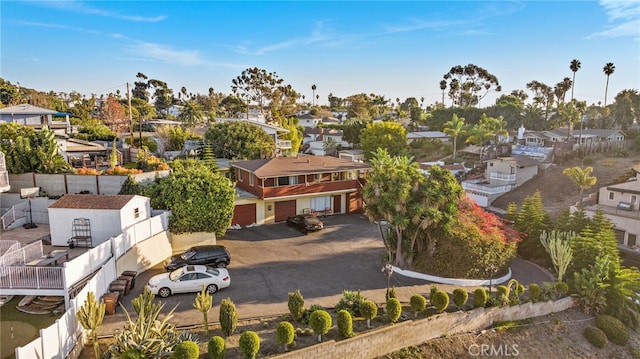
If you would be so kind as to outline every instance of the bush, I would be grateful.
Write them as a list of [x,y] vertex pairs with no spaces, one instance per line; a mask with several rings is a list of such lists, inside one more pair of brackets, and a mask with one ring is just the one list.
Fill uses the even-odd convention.
[[214,336],[209,339],[207,349],[208,347],[208,359],[223,359],[225,355],[226,347],[225,341],[222,337],[218,336]]
[[417,317],[418,313],[423,312],[426,308],[427,301],[425,297],[419,294],[414,294],[410,299],[410,304],[414,312],[414,316]]
[[395,287],[391,287],[393,288],[390,288],[388,294],[388,298],[386,299],[393,298],[398,298],[396,292]]
[[386,306],[387,315],[388,317],[392,324],[393,323],[397,322],[400,317],[402,313],[402,308],[401,304],[399,300],[395,298],[391,298],[387,301]]
[[346,338],[349,338],[353,336],[353,322],[351,314],[345,310],[340,310],[337,315],[337,321],[338,329],[342,336]]
[[240,349],[244,355],[245,359],[255,359],[259,351],[260,347],[260,339],[257,333],[250,331],[245,331],[240,337],[239,341],[239,345]]
[[352,316],[360,316],[361,314],[359,311],[360,306],[366,299],[358,290],[357,292],[345,290],[343,292],[343,298],[335,305],[334,310],[336,311],[345,310],[349,311]]
[[324,307],[320,306],[321,305],[313,304],[315,305],[311,305],[309,309],[305,309],[303,313],[303,315],[301,321],[302,324],[309,324],[309,319],[312,313],[318,310],[324,310]]
[[529,296],[531,301],[534,302],[534,303],[539,301],[541,296],[541,289],[539,285],[537,284],[530,284],[529,287]]
[[374,302],[366,300],[360,306],[359,310],[364,318],[367,320],[367,326],[370,327],[370,320],[374,319],[377,315],[378,308],[376,304]]
[[328,332],[332,325],[332,319],[331,315],[327,312],[323,310],[317,310],[311,314],[310,319],[310,325],[315,333],[318,335],[318,341],[321,342],[322,340],[322,336]]
[[583,332],[583,336],[594,346],[598,348],[603,348],[608,342],[606,334],[600,329],[596,327],[587,327]]
[[486,289],[484,288],[478,288],[474,291],[473,302],[474,308],[485,307],[487,303],[488,298],[488,294]]
[[122,353],[120,356],[121,359],[143,359],[144,357],[141,351],[136,349],[129,349]]
[[294,321],[299,323],[304,314],[304,299],[299,289],[294,292],[288,293],[288,308],[291,314]]
[[458,308],[463,309],[468,300],[468,296],[469,296],[467,291],[461,288],[455,288],[453,292],[453,299],[454,303]]
[[225,336],[230,336],[235,332],[237,325],[238,317],[235,305],[230,298],[226,298],[221,301],[219,312],[219,318],[221,330]]
[[198,344],[192,341],[184,341],[179,344],[175,346],[173,351],[172,358],[177,359],[198,359],[200,353]]
[[594,163],[594,159],[591,157],[585,157],[582,162],[584,166],[592,166]]
[[278,343],[284,345],[284,350],[287,351],[287,346],[293,342],[295,338],[295,331],[293,325],[288,322],[284,321],[280,322],[276,328],[276,339]]
[[569,289],[567,283],[563,282],[557,282],[554,284],[554,288],[557,297],[561,297],[567,294]]
[[626,345],[628,343],[630,335],[628,330],[620,320],[612,316],[602,314],[597,316],[596,321],[596,326],[603,331],[606,335],[609,341],[615,344],[622,346]]
[[430,299],[431,303],[436,309],[437,312],[440,313],[447,309],[449,305],[449,297],[447,293],[443,291],[438,290],[432,295]]

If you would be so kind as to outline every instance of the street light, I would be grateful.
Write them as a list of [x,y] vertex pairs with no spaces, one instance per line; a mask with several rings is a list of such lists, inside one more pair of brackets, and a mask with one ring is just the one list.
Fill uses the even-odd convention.
[[385,297],[387,301],[389,300],[390,288],[390,279],[392,275],[393,271],[393,267],[391,264],[387,263],[383,266],[381,271],[386,273],[387,280],[386,293]]

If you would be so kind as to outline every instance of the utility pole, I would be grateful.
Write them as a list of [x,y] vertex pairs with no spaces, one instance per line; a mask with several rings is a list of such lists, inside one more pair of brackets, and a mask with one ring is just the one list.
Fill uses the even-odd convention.
[[126,84],[127,92],[127,96],[129,111],[130,132],[131,143],[131,147],[134,147],[134,143],[133,126],[132,115],[131,98],[130,87],[128,81]]

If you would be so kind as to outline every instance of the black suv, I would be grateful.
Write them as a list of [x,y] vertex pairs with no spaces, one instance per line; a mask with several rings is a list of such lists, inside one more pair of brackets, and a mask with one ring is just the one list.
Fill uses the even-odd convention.
[[304,234],[313,231],[318,231],[324,228],[323,223],[316,216],[310,215],[298,215],[292,216],[287,218],[287,224],[290,226],[294,226]]
[[195,246],[182,253],[183,254],[174,255],[165,261],[165,269],[169,272],[186,265],[207,265],[220,268],[227,267],[230,263],[230,253],[223,245],[204,245],[202,246]]

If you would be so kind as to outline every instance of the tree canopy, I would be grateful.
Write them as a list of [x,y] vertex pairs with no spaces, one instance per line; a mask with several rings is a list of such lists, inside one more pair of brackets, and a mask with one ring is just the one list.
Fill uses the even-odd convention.
[[402,154],[406,151],[407,147],[406,129],[401,124],[394,122],[373,122],[375,123],[370,123],[360,132],[360,144],[365,156],[365,160],[369,160],[377,150],[378,148],[385,149],[390,156],[397,156]]
[[230,121],[213,124],[205,134],[205,140],[212,145],[216,157],[240,160],[246,160],[273,157],[275,150],[275,144],[273,139],[263,130],[257,126],[246,122],[238,121]]
[[18,174],[30,172],[45,173],[49,174],[71,172],[71,167],[63,156],[58,153],[58,147],[54,132],[45,126],[41,130],[36,132],[33,128],[13,123],[0,123],[0,149],[5,155],[6,166],[9,173]]

